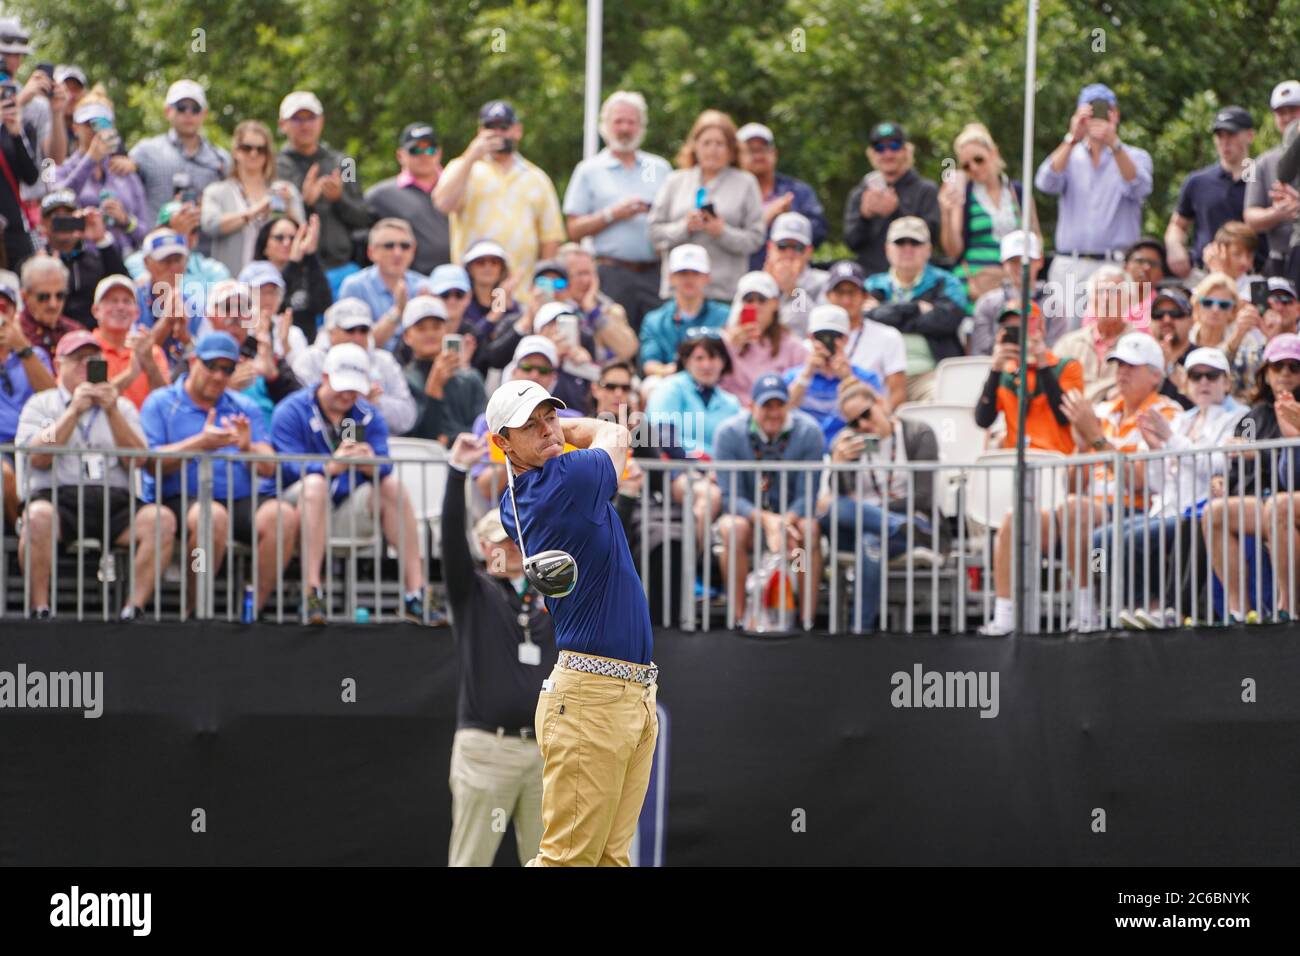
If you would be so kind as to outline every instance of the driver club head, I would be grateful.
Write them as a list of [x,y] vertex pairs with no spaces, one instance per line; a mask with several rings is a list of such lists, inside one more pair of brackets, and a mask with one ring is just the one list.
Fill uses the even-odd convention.
[[539,592],[548,597],[557,598],[566,596],[574,590],[578,575],[578,570],[575,559],[566,552],[559,550],[549,550],[544,552],[527,557],[524,563],[524,572],[527,579]]

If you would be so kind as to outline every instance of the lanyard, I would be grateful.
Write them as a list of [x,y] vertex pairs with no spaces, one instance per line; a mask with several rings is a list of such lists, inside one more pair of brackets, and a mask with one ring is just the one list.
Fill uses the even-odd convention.
[[533,644],[531,636],[531,612],[533,603],[536,599],[536,593],[525,584],[524,592],[518,595],[522,602],[523,606],[516,617],[516,622],[523,631],[523,644]]

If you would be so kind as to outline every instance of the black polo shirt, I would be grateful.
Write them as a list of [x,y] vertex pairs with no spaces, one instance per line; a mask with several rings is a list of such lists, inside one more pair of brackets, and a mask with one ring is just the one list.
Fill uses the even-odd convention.
[[1243,220],[1246,184],[1243,180],[1235,180],[1218,162],[1189,174],[1181,187],[1176,209],[1178,216],[1195,221],[1194,243],[1191,251],[1193,262],[1202,266],[1201,254],[1205,245],[1212,240],[1217,230],[1227,222]]

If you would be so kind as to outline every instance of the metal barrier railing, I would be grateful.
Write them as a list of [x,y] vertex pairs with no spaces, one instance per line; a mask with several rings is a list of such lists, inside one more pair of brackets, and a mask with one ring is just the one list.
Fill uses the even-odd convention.
[[[616,501],[656,625],[703,631],[726,627],[769,633],[823,627],[830,631],[962,634],[993,621],[998,598],[1028,602],[1030,632],[1048,633],[1131,624],[1141,611],[1148,626],[1219,623],[1236,616],[1281,621],[1295,613],[1297,513],[1293,456],[1300,440],[1279,440],[1240,445],[1132,454],[1033,456],[1026,462],[1028,537],[1023,585],[1014,555],[1014,458],[995,453],[975,462],[741,462],[634,459],[644,477]],[[436,582],[437,540],[447,462],[414,454],[349,460],[341,474],[353,489],[360,470],[393,466],[398,498],[381,489],[340,512],[312,497],[309,514],[323,513],[323,527],[304,515],[306,489],[287,479],[307,464],[337,461],[324,455],[189,454],[135,449],[93,453],[69,448],[0,446],[0,453],[78,458],[77,481],[61,483],[77,524],[58,546],[58,507],[44,563],[26,546],[17,565],[17,534],[0,519],[0,551],[6,563],[3,613],[28,615],[40,603],[59,613],[109,620],[123,603],[147,592],[150,618],[247,618],[248,594],[274,622],[298,621],[306,588],[318,584],[329,619],[388,620],[401,611],[403,595]],[[146,470],[158,490],[174,472],[175,544],[167,546],[168,521],[141,515],[135,493],[128,497],[125,541],[88,546],[87,495],[101,502],[100,524],[110,526],[113,470],[89,480],[80,458],[92,455],[126,461],[132,492]],[[488,464],[470,484],[470,526],[504,491],[504,468]],[[240,468],[264,471],[242,503],[233,491]],[[757,517],[739,502],[746,481],[772,510]],[[30,499],[32,469],[22,464],[20,492]],[[58,468],[50,468],[50,496],[61,501]],[[60,590],[61,563],[73,580],[72,594]],[[318,575],[302,556],[322,554]],[[179,580],[167,570],[172,554],[178,558]],[[877,507],[882,489],[893,507]]]

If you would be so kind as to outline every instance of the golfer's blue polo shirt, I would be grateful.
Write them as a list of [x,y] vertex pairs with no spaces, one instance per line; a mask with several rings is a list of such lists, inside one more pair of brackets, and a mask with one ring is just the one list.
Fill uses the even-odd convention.
[[[586,448],[556,457],[515,478],[515,495],[528,555],[554,549],[567,551],[577,562],[578,576],[574,592],[561,599],[545,598],[546,607],[554,617],[557,648],[647,665],[651,661],[652,633],[648,606],[622,526],[611,500],[617,490],[618,477],[607,451]],[[501,521],[513,541],[517,538],[508,488],[500,502]]]

